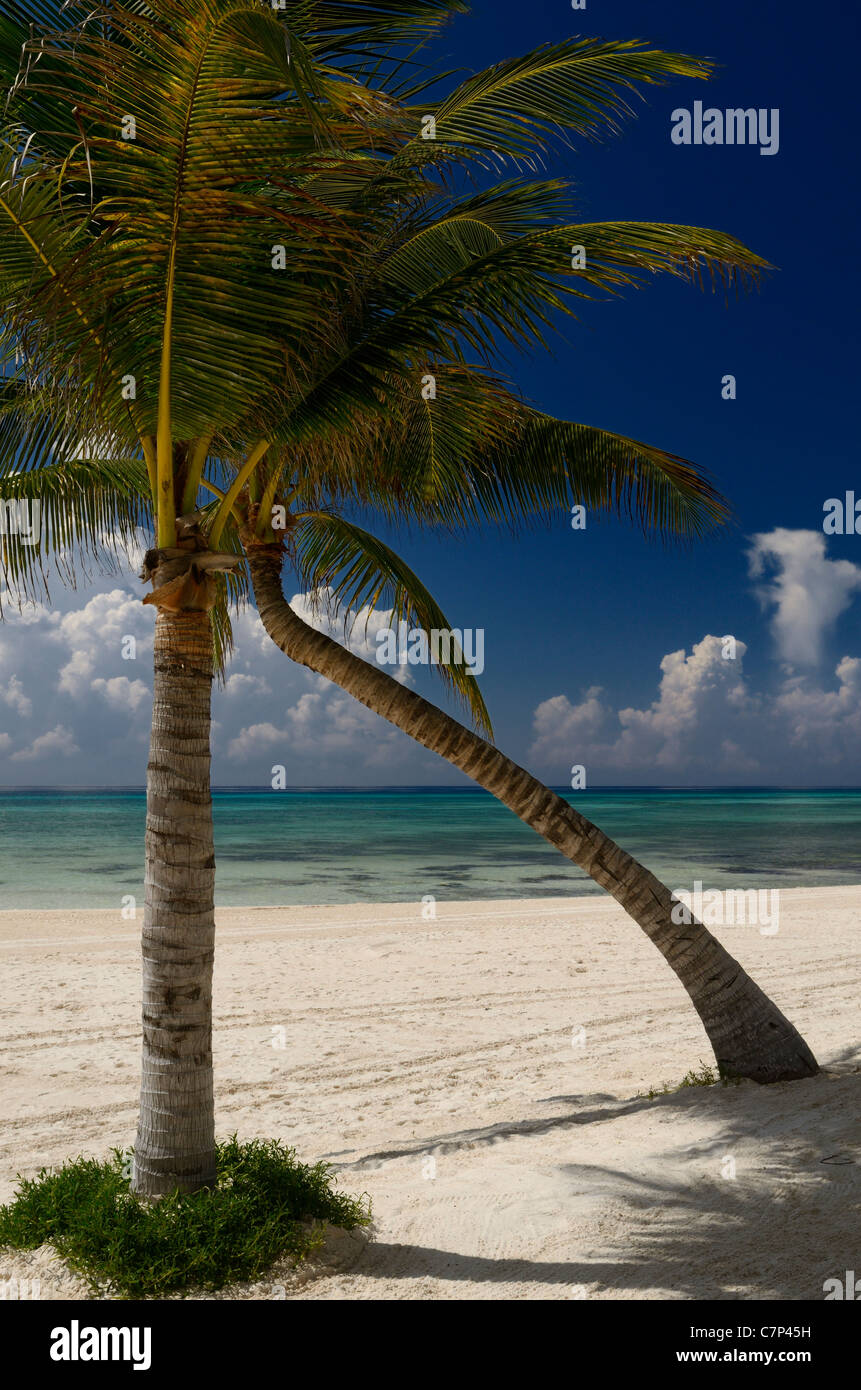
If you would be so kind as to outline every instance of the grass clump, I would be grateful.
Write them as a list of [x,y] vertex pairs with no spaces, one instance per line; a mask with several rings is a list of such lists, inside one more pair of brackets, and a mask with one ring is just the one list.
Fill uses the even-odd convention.
[[334,1191],[330,1164],[305,1165],[296,1161],[295,1151],[274,1140],[239,1143],[236,1136],[218,1144],[217,1186],[194,1194],[171,1194],[151,1203],[140,1200],[130,1191],[128,1156],[116,1148],[108,1161],[79,1157],[56,1171],[42,1170],[35,1179],[23,1180],[13,1201],[0,1209],[0,1246],[31,1249],[49,1242],[69,1265],[86,1279],[93,1294],[130,1298],[159,1297],[197,1287],[212,1291],[235,1281],[255,1279],[283,1255],[300,1262],[323,1243],[325,1222],[349,1231],[371,1223],[368,1198],[357,1199]]
[[679,1090],[686,1088],[700,1086],[711,1086],[716,1084],[720,1078],[713,1068],[701,1061],[699,1071],[692,1070],[687,1073],[677,1088]]
[[647,1098],[651,1100],[661,1095],[673,1094],[683,1089],[693,1087],[707,1087],[716,1085],[720,1080],[724,1086],[731,1084],[739,1084],[741,1078],[723,1074],[720,1069],[716,1072],[712,1067],[700,1060],[700,1071],[690,1070],[678,1085],[671,1087],[666,1081],[661,1089],[650,1089],[645,1097],[641,1094],[636,1098]]

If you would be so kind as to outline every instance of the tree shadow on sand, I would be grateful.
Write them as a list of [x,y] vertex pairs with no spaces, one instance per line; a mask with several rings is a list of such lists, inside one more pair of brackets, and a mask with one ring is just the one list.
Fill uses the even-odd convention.
[[[411,1153],[445,1153],[523,1137],[536,1143],[535,1161],[541,1164],[540,1137],[562,1127],[622,1120],[645,1109],[703,1118],[709,1138],[692,1146],[672,1145],[672,1127],[667,1125],[668,1144],[649,1176],[600,1165],[567,1163],[556,1168],[560,1221],[551,1245],[582,1257],[545,1261],[460,1253],[417,1245],[371,1244],[353,1271],[367,1279],[431,1279],[487,1284],[489,1297],[517,1296],[516,1285],[546,1285],[548,1298],[678,1298],[822,1300],[824,1281],[858,1266],[859,1136],[858,1121],[861,1075],[851,1068],[851,1050],[834,1059],[834,1067],[814,1079],[765,1088],[756,1086],[696,1088],[646,1100],[615,1101],[603,1096],[560,1098],[575,1102],[575,1112],[544,1120],[516,1122],[429,1138],[411,1147],[366,1157],[350,1169]],[[585,1209],[611,1215],[611,1235],[605,1220],[566,1238],[564,1214],[569,1203],[572,1220]]]

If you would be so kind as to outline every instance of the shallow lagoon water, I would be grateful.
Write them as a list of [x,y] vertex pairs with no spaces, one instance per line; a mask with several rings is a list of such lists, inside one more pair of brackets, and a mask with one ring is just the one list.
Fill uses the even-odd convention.
[[[466,790],[412,788],[372,790],[290,790],[222,789],[214,795],[218,903],[231,906],[416,901],[429,893],[439,900],[534,898],[600,892],[592,882],[488,794]],[[861,883],[861,791],[647,791],[560,793],[673,888],[690,889],[698,879],[707,888],[766,888]],[[129,894],[142,903],[145,800],[143,790],[0,791],[0,905],[4,908],[114,908]]]

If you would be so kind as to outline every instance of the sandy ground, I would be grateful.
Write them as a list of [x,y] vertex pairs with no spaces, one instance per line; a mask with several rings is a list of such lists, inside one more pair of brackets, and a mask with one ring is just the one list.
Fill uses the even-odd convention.
[[[281,1137],[307,1161],[331,1160],[345,1189],[371,1195],[377,1230],[373,1242],[347,1241],[298,1279],[281,1269],[267,1283],[229,1291],[235,1297],[320,1299],[821,1299],[823,1280],[861,1269],[859,1242],[859,932],[861,887],[783,891],[779,932],[763,936],[756,926],[716,928],[716,933],[801,1029],[824,1068],[817,1079],[763,1088],[747,1083],[645,1096],[712,1058],[702,1028],[677,979],[638,929],[612,901],[603,898],[440,904],[436,920],[424,921],[419,905],[220,910],[215,991],[216,1096],[218,1133]],[[97,1154],[134,1143],[139,1039],[138,925],[112,912],[0,912],[0,1027],[3,1075],[0,1108],[0,1201],[12,1195],[15,1179],[79,1153]],[[43,1299],[78,1296],[83,1289],[45,1251],[19,1256],[0,1251],[0,1277],[38,1275]]]

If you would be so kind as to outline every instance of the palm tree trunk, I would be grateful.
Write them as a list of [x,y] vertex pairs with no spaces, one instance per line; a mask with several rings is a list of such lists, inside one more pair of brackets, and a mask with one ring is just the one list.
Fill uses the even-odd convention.
[[483,739],[378,668],[358,658],[332,639],[307,625],[288,605],[281,590],[282,545],[261,544],[247,534],[244,538],[260,619],[271,638],[290,658],[331,680],[359,701],[470,776],[609,892],[639,925],[679,977],[700,1016],[722,1075],[746,1077],[764,1083],[807,1077],[819,1071],[816,1060],[799,1033],[710,932],[696,918],[679,926],[670,916],[677,900],[653,875],[557,795]]
[[214,948],[214,859],[210,781],[210,706],[213,669],[213,644],[209,612],[159,609],[155,629],[153,718],[147,780],[146,893],[142,943],[143,967],[143,1049],[140,1115],[132,1187],[141,1196],[155,1197],[176,1190],[190,1192],[212,1183],[215,1177],[214,1103],[211,1033],[211,985]]

